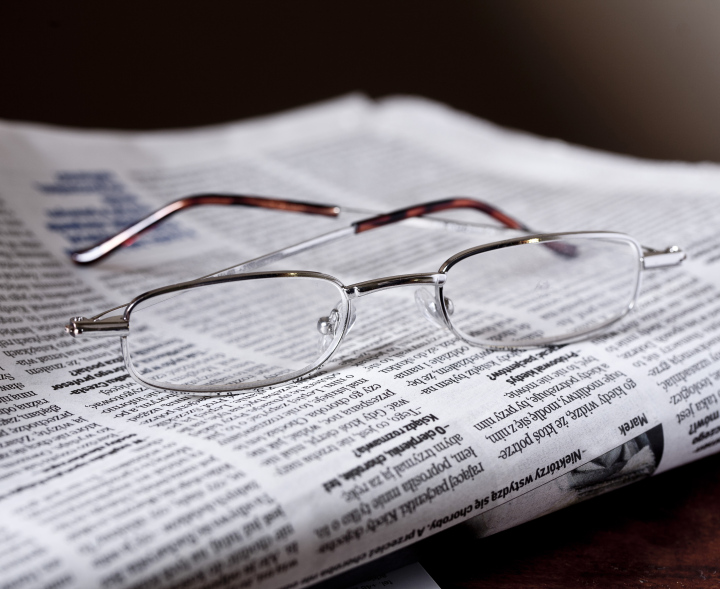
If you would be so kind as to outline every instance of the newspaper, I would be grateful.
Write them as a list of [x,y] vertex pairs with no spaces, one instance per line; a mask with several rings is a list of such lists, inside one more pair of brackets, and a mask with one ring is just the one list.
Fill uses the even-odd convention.
[[[484,536],[593,495],[711,454],[720,448],[720,256],[716,229],[720,216],[720,168],[714,165],[649,162],[595,152],[506,130],[418,98],[393,98],[378,102],[352,96],[273,117],[203,129],[152,133],[79,132],[11,122],[0,128],[0,587],[303,587],[319,582],[465,521]],[[340,227],[377,212],[458,194],[493,203],[540,231],[610,230],[625,232],[651,247],[681,246],[689,258],[679,266],[645,272],[638,308],[612,329],[588,341],[558,347],[497,351],[471,346],[423,318],[408,287],[374,294],[358,301],[355,327],[334,356],[315,377],[238,395],[208,398],[150,392],[127,377],[117,338],[72,339],[62,331],[71,315],[91,316],[155,287],[193,279]],[[508,234],[471,211],[452,216],[474,227],[464,233],[413,220],[370,232],[282,261],[281,269],[325,271],[346,283],[411,272],[435,272],[444,259],[468,246],[503,239]],[[254,209],[211,207],[184,212],[102,263],[88,268],[72,266],[67,253],[107,236],[173,198],[205,191],[257,194],[339,205],[345,211],[336,219]]]

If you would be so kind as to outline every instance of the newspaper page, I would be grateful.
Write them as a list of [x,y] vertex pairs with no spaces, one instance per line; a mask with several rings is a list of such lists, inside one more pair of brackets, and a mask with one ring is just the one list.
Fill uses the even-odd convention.
[[[600,153],[505,130],[422,99],[397,98],[376,102],[354,96],[272,117],[205,129],[151,133],[80,132],[9,122],[0,128],[0,587],[301,587],[314,584],[465,521],[484,536],[613,488],[708,455],[720,449],[720,258],[717,233],[720,168],[714,165],[647,162]],[[118,337],[73,339],[62,331],[70,316],[95,314],[126,303],[146,290],[199,277],[394,208],[461,194],[493,203],[538,231],[612,230],[628,233],[650,247],[681,246],[689,257],[681,266],[645,271],[638,307],[615,327],[588,341],[553,347],[501,351],[472,346],[424,318],[415,301],[417,288],[397,288],[358,299],[353,330],[316,376],[267,388],[218,398],[153,392],[135,383],[124,368]],[[409,221],[354,236],[279,262],[278,269],[324,271],[346,284],[399,273],[434,272],[454,252],[508,236],[474,210],[453,215],[474,228],[456,232],[447,225]],[[338,219],[238,207],[207,207],[181,213],[106,260],[89,268],[73,266],[67,253],[102,239],[176,197],[209,191],[272,196],[341,206]],[[204,370],[192,336],[174,330],[147,347],[153,361],[169,369]],[[193,303],[178,302],[179,317],[193,316]]]

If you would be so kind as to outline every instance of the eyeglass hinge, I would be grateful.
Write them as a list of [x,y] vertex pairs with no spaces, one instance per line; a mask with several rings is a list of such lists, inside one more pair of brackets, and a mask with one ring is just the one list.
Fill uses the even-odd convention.
[[677,246],[672,246],[664,250],[655,250],[647,247],[643,247],[643,269],[649,269],[679,265],[682,261],[686,259],[686,254]]
[[74,337],[82,335],[89,336],[100,336],[127,335],[129,331],[129,322],[121,316],[112,316],[104,319],[96,320],[88,319],[85,317],[75,317],[71,318],[69,324],[65,326],[65,332]]

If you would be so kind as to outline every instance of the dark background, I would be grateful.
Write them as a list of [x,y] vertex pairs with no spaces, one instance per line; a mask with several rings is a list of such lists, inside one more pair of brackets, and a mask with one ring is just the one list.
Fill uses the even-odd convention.
[[202,125],[264,114],[358,90],[375,97],[400,93],[424,95],[498,123],[599,148],[648,157],[720,161],[720,67],[720,3],[703,0],[503,0],[365,0],[361,2],[330,0],[250,0],[231,2],[35,2],[6,1],[0,4],[0,117],[85,127],[144,129]]

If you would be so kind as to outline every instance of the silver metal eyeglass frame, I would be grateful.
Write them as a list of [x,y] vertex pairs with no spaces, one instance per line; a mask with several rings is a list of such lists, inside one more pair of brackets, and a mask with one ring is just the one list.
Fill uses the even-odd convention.
[[[474,345],[453,323],[444,292],[448,271],[456,264],[469,257],[495,250],[529,244],[543,244],[562,256],[573,256],[572,247],[564,239],[571,238],[622,241],[632,245],[637,252],[638,269],[632,298],[622,312],[601,324],[565,338],[551,338],[526,345],[482,345],[499,349],[535,347],[552,344],[565,344],[585,339],[619,321],[633,309],[637,302],[643,270],[679,265],[686,257],[676,245],[661,251],[642,246],[633,238],[625,234],[605,231],[535,234],[498,241],[469,248],[449,257],[435,273],[423,273],[389,276],[345,285],[336,278],[323,273],[307,271],[254,271],[266,265],[350,235],[413,217],[421,217],[432,224],[439,224],[448,228],[461,229],[470,225],[423,216],[428,213],[455,208],[474,208],[491,216],[509,228],[530,231],[525,226],[486,203],[466,198],[453,198],[428,203],[359,221],[351,225],[197,279],[151,290],[140,295],[128,303],[105,311],[91,318],[73,317],[64,329],[72,336],[119,336],[124,360],[129,374],[136,382],[156,391],[211,396],[267,387],[311,375],[324,365],[334,353],[354,322],[353,300],[375,292],[404,286],[433,285],[435,290],[434,302],[429,310],[435,322],[453,332],[457,337]],[[308,278],[332,282],[339,291],[344,314],[341,329],[334,333],[332,342],[313,363],[303,368],[271,378],[223,385],[163,385],[145,380],[133,366],[127,342],[133,310],[150,299],[210,285],[249,280],[261,280],[275,278]],[[183,207],[171,206],[176,203],[209,195],[197,195],[171,203],[121,232],[85,250],[71,254],[77,263],[90,263],[107,255],[124,242],[134,240],[136,235]],[[339,207],[301,203],[294,209],[277,206],[278,199],[267,199],[274,205],[266,207],[316,214],[327,214],[328,209],[339,213]],[[263,197],[240,197],[233,195],[222,195],[224,199],[253,198],[252,206],[262,206]],[[191,204],[243,204],[238,202],[219,202],[215,201]],[[124,309],[121,315],[107,316],[118,309]],[[322,212],[302,209],[315,206]],[[171,212],[157,218],[159,213],[164,210]],[[156,220],[148,223],[155,214]]]

